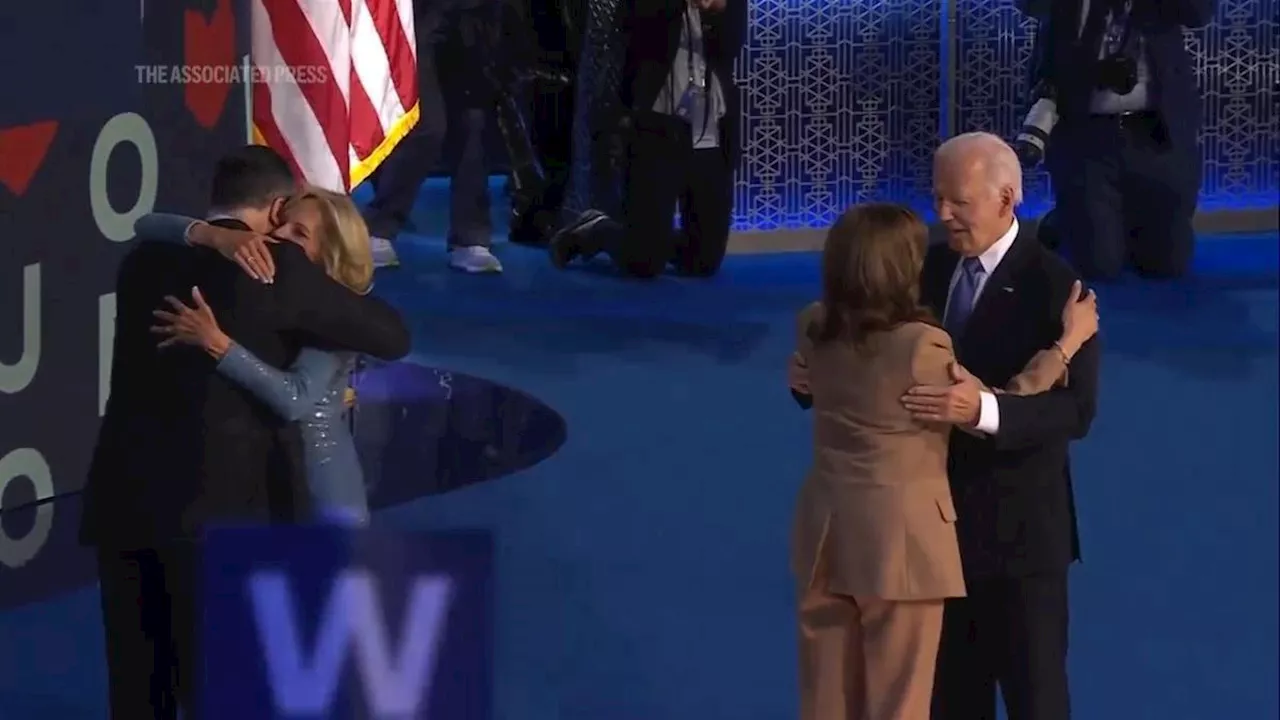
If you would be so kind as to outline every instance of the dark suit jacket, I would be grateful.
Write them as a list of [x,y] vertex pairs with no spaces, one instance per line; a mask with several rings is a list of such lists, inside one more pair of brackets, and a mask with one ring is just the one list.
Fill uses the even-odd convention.
[[[81,540],[88,544],[118,548],[150,547],[170,539],[196,537],[208,522],[289,522],[307,518],[309,496],[301,463],[301,443],[296,424],[284,422],[250,394],[215,372],[215,362],[199,349],[183,346],[158,351],[152,315],[167,294],[188,300],[192,287],[199,286],[227,335],[276,368],[288,367],[303,345],[344,347],[392,361],[409,351],[409,334],[397,312],[378,298],[357,295],[333,281],[295,245],[284,241],[271,248],[278,269],[274,285],[262,285],[212,251],[155,242],[138,242],[121,264],[117,282],[117,314],[110,393],[85,487]],[[233,220],[219,223],[244,228]]]
[[[1212,20],[1216,10],[1217,0],[1135,0],[1132,17],[1133,29],[1145,38],[1153,85],[1155,109],[1164,121],[1171,141],[1180,148],[1194,147],[1202,118],[1202,102],[1183,35],[1183,29],[1204,26]],[[1063,0],[1052,4],[1047,22],[1041,24],[1037,45],[1039,60],[1033,75],[1034,81],[1047,80],[1058,90],[1057,102],[1060,115],[1065,120],[1088,115],[1094,75],[1088,70],[1096,62],[1100,38],[1087,43],[1079,40],[1082,0]]]
[[[652,109],[669,75],[672,64],[679,47],[687,0],[627,0],[630,4],[628,9],[627,54],[622,87],[623,103],[628,110],[644,112]],[[706,13],[702,15],[704,27],[704,52],[709,70],[719,81],[726,105],[721,127],[721,147],[729,153],[731,161],[735,163],[740,153],[739,93],[733,77],[733,63],[740,53],[747,34],[748,0],[727,0],[724,10],[718,13]]]
[[[1088,432],[1096,410],[1099,350],[1096,337],[1081,349],[1072,361],[1068,386],[1030,395],[997,394],[1001,426],[995,437],[979,437],[957,430],[951,433],[948,462],[949,478],[959,519],[957,526],[966,579],[1062,571],[1080,555],[1067,445]],[[990,388],[1005,387],[1038,351],[1051,347],[1061,334],[1061,313],[1078,274],[1061,259],[1039,244],[1031,231],[1024,229],[987,282],[962,335],[954,340],[957,359]],[[958,255],[944,244],[930,247],[922,276],[922,298],[942,318]]]

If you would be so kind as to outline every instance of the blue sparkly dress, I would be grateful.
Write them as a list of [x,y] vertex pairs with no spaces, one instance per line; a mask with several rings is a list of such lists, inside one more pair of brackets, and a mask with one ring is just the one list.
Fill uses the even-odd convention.
[[[352,525],[366,525],[369,518],[367,491],[353,439],[345,415],[344,396],[356,357],[355,353],[303,348],[290,368],[283,371],[268,365],[233,340],[232,345],[216,366],[218,372],[246,389],[284,419],[298,422],[301,430],[306,477],[313,499],[316,516],[321,521]],[[196,220],[185,216],[152,212],[135,223],[135,234],[140,240],[185,243],[188,230]]]

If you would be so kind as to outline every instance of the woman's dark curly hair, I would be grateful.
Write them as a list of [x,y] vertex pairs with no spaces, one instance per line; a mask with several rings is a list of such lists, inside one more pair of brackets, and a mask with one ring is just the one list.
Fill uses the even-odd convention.
[[888,203],[868,203],[854,206],[843,213],[830,230],[825,243],[822,261],[823,290],[821,315],[808,330],[809,337],[817,344],[843,340],[860,343],[872,334],[911,322],[937,323],[932,314],[920,304],[920,279],[928,238],[928,228],[918,216],[906,207]]

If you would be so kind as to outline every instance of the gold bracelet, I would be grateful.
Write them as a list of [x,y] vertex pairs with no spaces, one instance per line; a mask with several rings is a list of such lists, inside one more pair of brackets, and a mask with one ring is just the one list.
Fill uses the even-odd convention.
[[1060,342],[1054,342],[1052,347],[1058,351],[1065,365],[1069,365],[1071,362],[1071,357],[1064,349]]

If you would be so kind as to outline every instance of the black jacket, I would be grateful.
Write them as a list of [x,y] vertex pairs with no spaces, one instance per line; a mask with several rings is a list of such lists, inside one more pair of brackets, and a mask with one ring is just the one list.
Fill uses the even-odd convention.
[[[980,438],[958,430],[953,431],[949,454],[949,477],[958,516],[957,528],[966,579],[1062,571],[1080,556],[1075,509],[1068,458],[1068,443],[1087,434],[1096,411],[1099,358],[1097,338],[1085,344],[1070,364],[1068,386],[1029,396],[998,395],[1000,426],[995,437]],[[1077,275],[1064,261],[1038,243],[1032,231],[1026,225],[987,282],[961,337],[953,338],[959,362],[989,387],[1003,387],[1037,351],[1050,347],[1061,335],[1061,313]],[[938,317],[943,316],[958,255],[944,244],[930,247],[922,276],[922,298]]]
[[[625,108],[632,111],[647,111],[653,107],[668,78],[672,64],[679,47],[687,0],[625,0],[630,3],[627,16],[627,57],[623,76],[622,97]],[[703,13],[704,51],[708,67],[720,83],[726,105],[722,126],[721,145],[736,160],[740,150],[740,107],[739,92],[733,76],[733,63],[741,52],[747,34],[748,0],[726,0],[726,7],[719,13]]]
[[[117,278],[117,309],[110,396],[107,403],[84,492],[81,542],[122,549],[148,547],[170,539],[195,537],[208,522],[292,522],[308,517],[309,496],[301,462],[301,442],[296,424],[283,421],[249,393],[215,372],[214,361],[199,349],[183,346],[158,351],[152,315],[167,294],[188,300],[193,286],[201,289],[226,334],[270,365],[285,369],[304,345],[343,347],[392,361],[408,353],[410,336],[397,311],[376,297],[358,295],[333,281],[295,245],[286,241],[271,247],[278,271],[274,285],[263,285],[212,251],[154,242],[139,242],[122,262]],[[245,227],[235,221],[219,221],[230,227]]]

